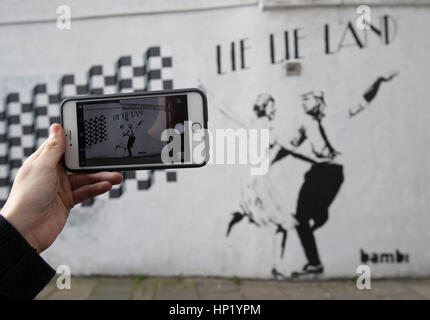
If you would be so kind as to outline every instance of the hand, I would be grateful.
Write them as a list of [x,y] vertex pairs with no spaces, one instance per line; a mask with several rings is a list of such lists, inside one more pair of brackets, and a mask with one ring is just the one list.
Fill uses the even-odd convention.
[[298,147],[307,139],[306,128],[303,126],[301,126],[298,131],[299,132],[299,136],[292,139],[290,142],[294,147]]
[[123,176],[119,173],[102,172],[93,174],[67,174],[63,166],[61,159],[65,149],[66,140],[62,127],[58,124],[53,124],[50,129],[50,136],[38,150],[29,157],[18,171],[8,199],[0,213],[12,224],[39,254],[51,245],[64,227],[70,212],[74,205],[106,192],[111,189],[112,185],[121,183]]

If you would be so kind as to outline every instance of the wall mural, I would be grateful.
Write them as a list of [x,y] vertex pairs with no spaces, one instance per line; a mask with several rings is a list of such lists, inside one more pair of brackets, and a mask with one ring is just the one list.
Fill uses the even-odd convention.
[[[227,226],[226,237],[230,235],[236,224],[245,222],[256,228],[268,227],[273,229],[274,236],[280,235],[280,258],[284,256],[290,230],[296,230],[307,262],[301,270],[292,272],[290,276],[295,278],[319,275],[325,271],[320,258],[314,233],[319,228],[325,225],[329,218],[329,208],[336,197],[344,181],[343,166],[338,158],[342,154],[341,150],[336,149],[324,126],[324,118],[328,111],[323,91],[312,91],[301,94],[303,112],[312,120],[311,125],[318,129],[312,131],[315,136],[310,136],[305,125],[298,123],[297,136],[291,137],[289,146],[282,145],[273,133],[273,121],[276,115],[276,99],[271,94],[265,93],[259,94],[252,108],[259,123],[245,124],[239,115],[232,115],[228,108],[219,105],[220,114],[243,126],[269,128],[271,132],[269,149],[265,152],[270,159],[270,169],[280,161],[286,161],[287,157],[309,164],[310,168],[303,175],[303,182],[298,193],[295,213],[290,214],[281,206],[280,196],[273,192],[275,181],[270,181],[270,174],[260,177],[253,177],[243,186],[242,197],[238,206],[240,210],[233,212]],[[329,24],[324,25],[325,45],[325,55],[334,54],[346,47],[353,46],[363,49],[367,46],[360,38],[352,22],[348,22],[335,52],[331,49]],[[355,117],[369,106],[378,93],[383,83],[392,81],[400,72],[395,71],[377,78],[365,92],[356,108],[347,110],[349,118]],[[285,31],[285,58],[278,61],[276,57],[276,42],[273,34],[270,34],[270,60],[272,64],[290,60],[292,56],[296,59],[300,59],[299,28],[292,31],[294,54],[290,52],[289,31]],[[246,62],[247,39],[240,39],[239,43],[240,53],[240,66],[236,65],[235,43],[231,42],[230,53],[231,72],[249,68]],[[379,29],[372,25],[370,30],[382,38],[387,46],[393,39],[388,22],[396,20],[385,14],[382,18],[383,28]],[[225,74],[222,57],[222,45],[216,45],[217,74],[221,75]],[[274,278],[284,279],[289,278],[274,266],[270,272]],[[306,155],[300,151],[306,147],[310,149],[312,156]],[[347,43],[348,34],[354,43]],[[289,220],[288,226],[279,222]],[[208,91],[202,83],[201,89]],[[395,21],[393,28],[397,28]]]
[[[323,91],[314,91],[301,94],[303,112],[312,119],[319,135],[315,137],[308,137],[306,127],[300,124],[297,135],[290,140],[290,146],[284,146],[277,141],[272,133],[269,149],[266,153],[270,158],[270,167],[289,156],[299,161],[304,161],[310,165],[310,169],[304,173],[304,180],[297,197],[297,204],[296,211],[292,216],[293,226],[282,225],[270,214],[277,211],[282,215],[289,214],[279,205],[279,201],[271,191],[271,186],[274,182],[265,181],[269,176],[255,177],[246,185],[247,191],[243,192],[244,196],[239,205],[242,210],[233,212],[231,220],[228,224],[226,236],[228,237],[234,226],[241,221],[245,221],[257,227],[275,226],[275,234],[281,234],[281,257],[284,256],[288,232],[292,227],[297,231],[307,262],[301,271],[292,272],[291,277],[298,277],[323,273],[324,269],[320,259],[315,238],[313,233],[328,221],[329,215],[329,208],[338,193],[344,180],[343,166],[335,160],[342,153],[333,146],[328,137],[323,122],[327,108]],[[269,124],[269,128],[273,128],[269,123],[275,119],[276,111],[275,99],[270,94],[260,94],[253,107],[256,117]],[[366,105],[359,104],[359,109],[349,116],[354,116],[363,111],[378,93],[381,83],[392,80],[400,72],[395,72],[386,77],[379,77],[363,95]],[[304,146],[305,142],[309,143],[313,158],[309,157],[301,153],[299,149]],[[274,267],[271,271],[274,278],[288,278]],[[269,206],[275,204],[276,210],[268,210]]]
[[[380,48],[384,50],[395,41],[398,31],[397,20],[389,14],[374,15],[370,30],[358,31],[353,21],[332,13],[330,23],[319,17],[305,28],[284,28],[289,12],[253,12],[248,8],[248,14],[262,22],[262,28],[246,37],[247,32],[255,28],[254,20],[236,33],[201,24],[200,34],[195,27],[209,16],[214,19],[224,15],[233,22],[237,15],[220,10],[201,13],[205,19],[192,21],[183,28],[189,28],[190,37],[171,41],[176,51],[167,55],[164,45],[148,47],[138,62],[131,56],[120,56],[116,61],[114,74],[107,74],[103,65],[94,65],[89,68],[85,83],[76,83],[76,74],[61,75],[57,90],[49,91],[45,83],[35,84],[28,102],[17,92],[7,92],[0,114],[0,125],[5,133],[0,136],[0,147],[5,151],[0,160],[0,206],[4,204],[16,173],[24,160],[47,138],[49,125],[59,121],[59,103],[64,97],[83,94],[101,94],[173,88],[173,81],[183,87],[199,86],[208,95],[209,125],[212,130],[232,122],[235,127],[270,129],[270,143],[264,154],[269,163],[269,172],[263,176],[242,175],[240,170],[209,165],[200,169],[184,171],[184,178],[177,179],[177,172],[157,170],[167,182],[175,182],[169,186],[154,185],[155,171],[125,171],[125,182],[110,191],[106,201],[89,200],[77,208],[68,227],[47,256],[56,262],[70,264],[76,272],[118,274],[124,272],[123,261],[129,266],[125,272],[169,275],[178,274],[230,276],[233,269],[238,277],[243,269],[249,277],[270,277],[279,279],[321,276],[338,263],[324,248],[328,238],[320,237],[318,231],[347,226],[339,217],[356,194],[357,173],[369,168],[350,161],[355,155],[348,139],[342,139],[343,130],[354,127],[347,133],[353,135],[363,129],[355,124],[370,128],[368,115],[383,108],[384,90],[409,77],[407,71],[396,65],[397,56],[387,61],[377,70],[357,75],[361,87],[339,84],[339,100],[330,89],[338,83],[331,80],[340,74],[337,64],[342,64],[342,72],[348,73],[346,60],[357,57],[357,64],[368,62]],[[348,265],[359,263],[411,262],[413,257],[403,248],[370,248],[363,246],[357,236],[352,248],[357,259]],[[146,118],[136,117],[129,121],[118,121],[115,132],[117,139],[110,147],[123,156],[130,156],[140,152],[138,130],[145,125]],[[98,152],[105,148],[107,118],[94,114],[85,122],[86,144]],[[284,65],[289,62],[302,63],[307,77],[289,78]],[[181,23],[180,14],[170,15],[159,16],[175,26]],[[169,32],[153,28],[161,40],[169,38]],[[249,248],[248,242],[255,241],[259,247],[262,236],[269,240],[258,248]],[[342,266],[330,275],[352,274]],[[152,22],[138,21],[132,25],[148,28]],[[134,44],[125,52],[142,52],[138,44]],[[342,241],[342,236],[334,232],[329,240]],[[181,74],[172,75],[173,59]],[[113,251],[112,257],[106,257],[100,247]],[[280,80],[291,84],[287,95]],[[232,174],[231,183],[226,183],[225,172]],[[262,254],[269,260],[257,265]],[[272,23],[268,17],[272,14],[279,19]],[[94,240],[93,248],[81,245]],[[127,34],[115,35],[127,42]],[[286,119],[288,112],[299,116]],[[326,74],[330,86],[322,82]],[[109,200],[122,197],[123,202]],[[346,126],[335,126],[337,120]],[[330,66],[324,69],[325,58]],[[345,190],[351,192],[344,198]]]

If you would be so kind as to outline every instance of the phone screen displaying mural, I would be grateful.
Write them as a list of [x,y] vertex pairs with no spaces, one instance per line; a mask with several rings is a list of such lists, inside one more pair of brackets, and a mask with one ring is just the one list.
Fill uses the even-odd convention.
[[165,129],[174,128],[184,128],[184,122],[188,120],[187,101],[187,96],[182,94],[167,96],[152,96],[136,98],[129,98],[106,100],[94,102],[81,102],[77,104],[79,160],[81,166],[94,166],[162,163],[161,158],[162,148],[169,142],[161,140],[161,134]]

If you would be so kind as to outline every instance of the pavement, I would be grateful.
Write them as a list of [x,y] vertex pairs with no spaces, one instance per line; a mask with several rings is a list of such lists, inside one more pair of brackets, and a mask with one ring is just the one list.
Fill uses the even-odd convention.
[[358,290],[354,280],[291,281],[287,280],[244,280],[236,278],[230,278],[177,277],[171,278],[137,276],[133,277],[72,277],[70,289],[57,289],[57,276],[38,294],[37,299],[42,300],[68,300],[72,299],[89,300],[189,300],[197,299],[208,300],[228,300],[232,299],[247,300],[260,300],[269,299],[273,300],[322,299],[430,299],[430,279],[407,279],[385,280],[372,280],[370,289]]

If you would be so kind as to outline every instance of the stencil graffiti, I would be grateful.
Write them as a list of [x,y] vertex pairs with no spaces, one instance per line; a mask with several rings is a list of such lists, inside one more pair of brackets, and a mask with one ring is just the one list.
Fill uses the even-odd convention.
[[107,140],[106,127],[106,120],[105,116],[101,115],[100,117],[95,117],[84,121],[85,143],[86,146],[88,146],[102,142]]
[[354,110],[349,109],[349,116],[352,117],[356,116],[358,114],[368,107],[372,101],[376,96],[383,82],[388,82],[394,79],[399,73],[400,72],[396,71],[391,73],[386,76],[381,76],[377,78],[374,82],[366,91],[363,95],[363,100],[359,103],[357,108]]
[[[279,196],[275,193],[271,179],[270,173],[263,177],[254,177],[245,183],[238,210],[233,212],[227,226],[226,236],[229,237],[236,225],[243,221],[247,222],[257,228],[272,227],[276,236],[281,234],[280,249],[280,257],[284,257],[289,230],[295,229],[303,249],[307,262],[300,271],[291,272],[291,277],[299,277],[322,274],[325,270],[320,258],[314,233],[328,221],[330,207],[339,192],[344,181],[343,165],[337,161],[342,152],[335,148],[327,133],[324,123],[327,107],[323,91],[311,91],[301,95],[302,110],[311,120],[310,125],[300,124],[296,135],[289,140],[290,146],[282,145],[277,137],[271,133],[271,141],[267,155],[270,159],[270,170],[277,163],[289,157],[309,164],[310,168],[304,173],[304,178],[298,194],[295,213],[291,215],[287,213],[280,203]],[[275,98],[268,94],[260,94],[252,108],[260,125],[268,127],[273,130],[272,123],[276,114]],[[363,97],[367,104],[360,104],[360,111],[354,111],[354,115],[363,111],[376,95],[382,83],[390,81],[397,76],[399,72],[394,72],[385,77],[379,77],[365,93]],[[274,266],[270,272],[276,278],[288,278]],[[221,108],[221,113],[233,120],[235,116],[225,108]],[[311,157],[302,151],[305,145],[311,150]]]
[[[343,181],[343,170],[342,166],[333,162],[336,156],[340,154],[333,146],[329,140],[323,125],[324,111],[326,107],[323,92],[316,92],[312,91],[302,95],[302,109],[314,122],[318,128],[318,132],[323,142],[321,147],[317,148],[312,140],[315,137],[308,137],[306,127],[301,125],[298,131],[298,135],[290,140],[291,147],[285,147],[276,139],[276,135],[271,135],[271,142],[267,154],[272,156],[270,163],[271,167],[276,163],[288,156],[311,164],[310,170],[305,173],[305,179],[298,196],[296,213],[289,219],[285,217],[285,213],[279,201],[279,197],[273,194],[272,182],[269,175],[262,177],[253,177],[251,181],[246,184],[239,206],[241,210],[232,213],[232,218],[228,225],[227,236],[231,233],[234,226],[245,218],[250,223],[258,227],[273,225],[275,234],[281,234],[280,251],[281,258],[285,252],[288,229],[296,228],[308,262],[301,273],[323,273],[323,268],[319,256],[314,235],[314,231],[325,224],[328,219],[328,209],[340,188]],[[273,97],[267,94],[263,94],[258,96],[253,108],[257,118],[269,122],[269,127],[273,129],[270,123],[274,120],[276,112],[275,101]],[[309,139],[314,158],[308,157],[297,150]],[[276,275],[282,274],[274,268],[271,274]],[[294,273],[295,277],[300,273]]]
[[139,128],[138,127],[143,123],[143,120],[138,122],[136,126],[133,129],[133,125],[132,123],[122,124],[120,125],[121,133],[122,140],[121,143],[116,145],[115,150],[119,149],[124,151],[127,155],[127,156],[132,157],[133,155],[132,150],[136,137],[134,130]]

